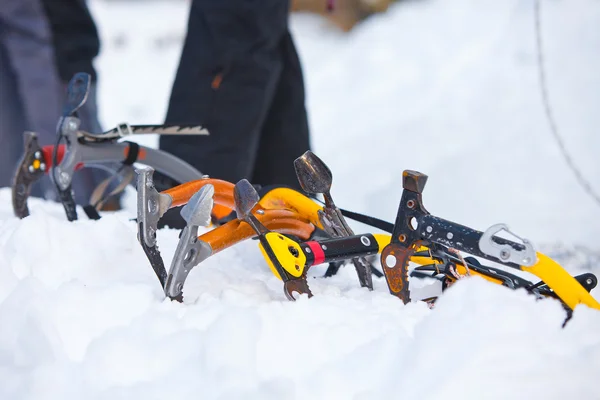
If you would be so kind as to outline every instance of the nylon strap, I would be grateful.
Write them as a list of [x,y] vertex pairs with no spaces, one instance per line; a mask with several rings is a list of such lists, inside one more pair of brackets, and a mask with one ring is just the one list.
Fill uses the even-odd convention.
[[127,155],[124,161],[123,162],[124,165],[131,165],[136,162],[139,155],[139,153],[140,147],[138,143],[134,142],[130,142],[126,142],[129,146]]
[[[89,218],[94,220],[101,219],[98,210],[100,210],[109,198],[124,191],[127,186],[132,182],[135,176],[135,170],[129,165],[123,165],[117,173],[105,179],[95,188],[90,197],[89,205],[84,207],[84,211]],[[121,177],[120,181],[112,191],[107,192],[109,185],[117,178]]]
[[344,216],[356,221],[363,223],[382,230],[389,233],[393,233],[394,224],[382,220],[377,218],[354,212],[343,209],[340,210]]

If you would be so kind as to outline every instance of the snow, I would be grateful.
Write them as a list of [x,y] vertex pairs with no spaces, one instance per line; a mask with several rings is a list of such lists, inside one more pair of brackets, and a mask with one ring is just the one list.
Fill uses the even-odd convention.
[[[451,286],[432,310],[419,301],[405,306],[389,294],[384,279],[374,279],[375,291],[361,290],[352,267],[343,268],[337,276],[323,280],[324,266],[310,270],[309,283],[315,297],[287,302],[280,282],[271,274],[254,241],[248,241],[208,259],[191,272],[186,284],[184,305],[166,300],[136,238],[134,193],[129,192],[125,211],[105,215],[98,221],[67,222],[61,206],[33,199],[30,203],[31,216],[21,221],[12,216],[9,189],[0,189],[0,399],[330,399],[406,398],[413,399],[600,398],[600,312],[579,306],[565,328],[560,328],[566,315],[556,300],[537,301],[522,291],[512,291],[472,277]],[[540,99],[535,61],[532,1],[499,2],[466,0],[429,1],[395,3],[386,14],[371,19],[345,37],[314,16],[294,15],[291,23],[305,71],[314,150],[330,165],[334,175],[333,197],[340,206],[393,221],[401,191],[401,171],[409,168],[429,174],[424,205],[436,215],[480,229],[503,221],[575,274],[590,271],[600,274],[600,209],[578,187],[550,135]],[[187,2],[108,2],[91,1],[104,43],[99,61],[101,119],[106,128],[120,122],[159,123],[163,119],[185,29]],[[600,191],[598,151],[600,88],[600,3],[591,0],[541,1],[544,47],[551,100],[568,149],[596,191]],[[177,245],[177,230],[160,230],[157,238],[167,265]],[[155,146],[155,136],[141,140]]]

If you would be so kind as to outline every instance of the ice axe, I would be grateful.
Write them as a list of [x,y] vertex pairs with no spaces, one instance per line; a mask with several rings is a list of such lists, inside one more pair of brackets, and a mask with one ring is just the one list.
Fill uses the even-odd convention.
[[186,223],[186,227],[182,230],[179,242],[173,258],[164,289],[166,295],[170,298],[181,302],[183,299],[183,285],[191,269],[207,258],[212,254],[212,250],[209,244],[198,238],[198,231],[200,226],[210,226],[212,210],[214,203],[213,199],[215,190],[213,185],[208,184],[195,193],[181,210],[180,214]]
[[[293,162],[298,180],[303,190],[310,194],[323,194],[325,201],[325,205],[323,211],[319,211],[319,216],[326,232],[333,237],[345,237],[355,235],[347,223],[341,211],[335,204],[330,193],[333,177],[330,169],[322,160],[309,150]],[[373,291],[372,272],[372,265],[363,257],[354,257],[352,261],[356,269],[359,280],[361,286]]]
[[12,184],[13,185],[12,196],[13,208],[17,217],[23,218],[29,215],[29,211],[27,203],[27,199],[30,193],[32,184],[38,180],[45,173],[47,166],[45,162],[42,150],[39,144],[37,135],[33,132],[26,131],[24,134],[24,147],[25,151],[18,164]]
[[306,295],[313,297],[307,283],[304,268],[306,260],[302,260],[302,251],[298,243],[279,233],[271,231],[262,224],[251,212],[261,199],[255,188],[246,179],[242,179],[234,186],[234,201],[237,218],[248,223],[257,234],[260,242],[259,246],[273,273],[284,282],[284,292],[288,300],[294,301],[293,292]]
[[[80,120],[75,117],[76,112],[83,106],[87,99],[90,88],[91,80],[91,76],[86,73],[76,73],[68,84],[66,100],[63,106],[62,115],[57,128],[57,141],[52,156],[52,165],[53,165],[51,177],[58,193],[59,198],[64,207],[69,221],[77,220],[76,206],[74,199],[69,175],[67,171],[63,171],[58,162],[58,150],[61,140],[66,140],[79,129]],[[75,168],[76,160],[65,160],[66,168]]]

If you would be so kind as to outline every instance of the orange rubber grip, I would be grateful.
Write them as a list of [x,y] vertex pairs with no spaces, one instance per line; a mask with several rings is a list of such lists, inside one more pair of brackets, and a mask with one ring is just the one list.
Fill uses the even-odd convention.
[[[293,235],[298,237],[303,240],[307,240],[314,232],[315,228],[307,219],[289,210],[265,210],[263,214],[256,214],[256,217],[270,230],[285,234]],[[227,248],[245,240],[256,236],[256,232],[245,221],[233,220],[200,236],[199,239],[209,243],[213,251],[213,255]]]
[[223,180],[208,178],[188,182],[169,189],[160,193],[168,194],[173,199],[171,207],[175,207],[185,205],[196,192],[206,185],[211,184],[213,185],[215,190],[214,199],[215,204],[219,204],[227,207],[232,210],[234,209],[233,192],[234,184]]

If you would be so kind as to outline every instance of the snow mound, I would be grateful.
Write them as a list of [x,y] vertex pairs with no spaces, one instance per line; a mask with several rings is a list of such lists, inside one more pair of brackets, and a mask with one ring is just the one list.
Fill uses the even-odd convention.
[[[137,242],[135,224],[126,218],[126,213],[107,215],[101,220],[68,222],[62,217],[39,211],[25,220],[3,220],[0,243],[0,399],[132,399],[196,398],[215,399],[248,398],[258,399],[343,398],[363,399],[396,396],[427,399],[472,398],[594,398],[600,395],[598,387],[590,384],[600,371],[600,313],[580,306],[565,329],[560,328],[566,315],[557,300],[537,301],[523,291],[512,291],[477,278],[462,280],[449,289],[432,311],[423,302],[404,305],[388,293],[384,279],[376,279],[373,293],[359,287],[352,267],[343,268],[337,277],[325,279],[319,267],[312,271],[309,282],[316,297],[288,302],[283,294],[280,281],[270,274],[253,240],[212,257],[191,272],[186,288],[184,305],[164,299],[157,280]],[[161,229],[158,236],[161,251],[168,265],[178,241],[178,231]]]

